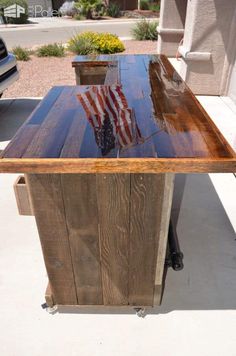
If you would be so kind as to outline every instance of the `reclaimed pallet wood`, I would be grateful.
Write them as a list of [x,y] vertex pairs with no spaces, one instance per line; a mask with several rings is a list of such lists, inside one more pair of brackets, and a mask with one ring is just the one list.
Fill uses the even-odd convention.
[[14,189],[17,205],[19,214],[22,215],[30,216],[34,215],[33,212],[32,204],[31,203],[29,193],[25,180],[24,176],[20,175],[17,179],[14,184]]
[[74,275],[71,254],[71,250],[66,222],[65,211],[61,187],[61,179],[60,175],[51,175],[45,174],[41,175],[37,174],[26,175],[26,182],[29,188],[31,200],[34,212],[42,248],[46,267],[53,295],[56,303],[61,304],[77,304],[77,298]]
[[107,175],[99,174],[97,178],[98,214],[99,220],[101,259],[104,305],[128,305],[129,299],[129,265],[130,261],[129,256],[130,244],[129,240],[130,204],[130,174],[111,174]]
[[102,278],[101,274],[100,259],[99,226],[98,218],[96,177],[94,174],[80,175],[67,174],[61,176],[63,197],[64,201],[66,222],[68,231],[74,275],[78,301],[78,304],[82,304],[86,305],[93,304],[103,304]]

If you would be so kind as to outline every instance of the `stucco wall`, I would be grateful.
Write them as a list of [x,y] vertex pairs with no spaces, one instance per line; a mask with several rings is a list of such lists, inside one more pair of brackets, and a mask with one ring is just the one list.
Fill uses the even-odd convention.
[[[199,94],[203,94],[218,95],[222,94],[222,81],[227,74],[227,70],[224,69],[226,59],[230,54],[231,49],[229,45],[230,38],[236,5],[236,0],[230,0],[224,1],[220,0],[188,0],[183,47],[183,52],[187,53],[181,64],[181,74],[194,93]],[[194,59],[188,59],[189,55],[195,53],[200,54]],[[205,54],[210,53],[210,59],[207,60]]]
[[187,0],[161,0],[160,16],[160,20],[158,30],[158,35],[157,52],[164,54],[168,56],[175,56],[179,43],[183,36],[184,32],[185,20],[186,12]]
[[229,87],[228,95],[229,93],[229,95],[236,104],[236,61],[235,61],[231,76]]

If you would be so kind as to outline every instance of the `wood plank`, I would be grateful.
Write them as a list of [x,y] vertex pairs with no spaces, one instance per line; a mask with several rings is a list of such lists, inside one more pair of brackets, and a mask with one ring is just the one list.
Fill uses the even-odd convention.
[[119,68],[118,62],[113,62],[108,64],[106,76],[105,80],[104,85],[111,85],[118,84],[120,83]]
[[165,175],[161,174],[131,174],[130,223],[130,255],[129,260],[130,264],[129,269],[129,305],[153,305],[154,301],[154,288],[156,264],[160,228],[162,211],[163,197],[165,185]]
[[77,300],[75,284],[68,233],[67,229],[63,199],[61,189],[61,184],[60,175],[43,175],[31,174],[26,176],[26,182],[29,188],[31,200],[37,225],[47,271],[53,295],[57,304],[77,304]]
[[66,219],[69,236],[77,294],[79,304],[103,304],[101,273],[100,264],[99,235],[96,190],[96,175],[92,174],[84,175],[79,175],[67,174],[61,176]]
[[54,105],[57,100],[62,92],[63,87],[53,87],[48,93],[42,101],[38,104],[24,124],[17,132],[5,150],[4,155],[5,157],[9,157],[20,158],[24,153],[34,137],[40,126],[50,110],[52,105]]
[[0,172],[3,173],[65,173],[218,173],[220,172],[235,173],[236,169],[236,158],[227,159],[221,159],[185,158],[175,158],[171,159],[167,158],[149,158],[145,159],[135,158],[122,158],[116,159],[112,158],[90,159],[91,158],[77,159],[72,158],[64,159],[31,159],[9,159],[3,158],[0,162]]
[[37,132],[40,126],[36,125],[27,125],[27,126],[20,129],[16,134],[12,140],[4,151],[4,157],[9,158],[21,158],[25,152],[27,148],[27,146],[31,143],[33,138]]
[[103,288],[103,300],[105,305],[128,305],[128,273],[129,267],[128,263],[129,259],[129,209],[130,187],[130,175],[120,174],[111,174],[107,175],[99,174],[97,177],[97,189],[98,209],[100,233],[101,261]]
[[164,186],[164,194],[162,202],[161,213],[161,220],[159,226],[158,234],[159,236],[157,258],[156,262],[155,277],[154,303],[154,305],[159,305],[161,301],[163,280],[164,271],[167,247],[169,226],[173,195],[174,183],[174,175],[170,173],[166,173],[164,179],[165,179]]
[[53,307],[55,304],[53,297],[52,291],[51,288],[50,283],[48,283],[45,293],[45,300],[46,302],[49,307]]
[[59,157],[69,130],[71,124],[76,113],[75,107],[77,103],[76,98],[74,94],[75,89],[74,87],[72,91],[68,88],[64,88],[63,93],[64,97],[63,104],[63,111],[60,105],[56,105],[52,107],[48,114],[42,123],[38,131],[24,153],[23,157],[27,158],[32,157],[36,158],[41,157],[55,158]]
[[25,180],[24,176],[20,175],[22,176],[19,176],[14,184],[14,189],[17,205],[19,214],[22,215],[30,216],[34,215],[33,213],[33,209],[31,203],[27,186]]

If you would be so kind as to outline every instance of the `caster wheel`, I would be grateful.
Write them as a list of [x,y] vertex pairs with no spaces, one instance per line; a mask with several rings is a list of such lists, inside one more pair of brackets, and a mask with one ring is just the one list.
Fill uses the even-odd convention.
[[57,305],[56,305],[52,307],[47,307],[46,310],[48,313],[54,315],[56,313],[58,309]]
[[146,308],[134,308],[135,311],[137,316],[141,318],[144,318],[146,316],[145,309]]
[[45,309],[48,313],[53,315],[54,314],[56,313],[58,309],[57,305],[55,305],[51,307],[48,306],[47,303],[45,303],[41,305],[42,309]]

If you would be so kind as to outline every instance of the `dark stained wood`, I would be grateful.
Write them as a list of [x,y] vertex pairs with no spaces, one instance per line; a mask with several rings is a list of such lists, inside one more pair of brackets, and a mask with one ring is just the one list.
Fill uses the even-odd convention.
[[[117,81],[121,84],[128,106],[132,113],[132,127],[138,127],[133,131],[131,143],[124,147],[120,147],[117,131],[113,132],[115,145],[105,154],[101,153],[97,138],[97,128],[92,126],[77,95],[93,90],[95,86],[59,87],[53,88],[16,135],[3,153],[0,159],[0,172],[31,172],[58,173],[69,172],[84,173],[109,172],[114,168],[116,172],[124,173],[129,172],[228,172],[235,172],[236,154],[178,74],[164,55],[103,55],[101,56],[77,56],[72,65],[76,68],[107,68],[104,84],[113,84]],[[110,122],[114,127],[114,119],[108,115]],[[140,136],[137,140],[137,129]]]
[[103,304],[102,287],[100,264],[100,255],[97,206],[96,191],[96,175],[92,174],[81,175],[67,174],[61,176],[67,226],[68,230],[71,250],[74,273],[78,299],[78,304],[86,305],[95,304]]
[[98,213],[99,219],[101,254],[101,263],[103,287],[103,295],[104,305],[128,305],[128,297],[129,291],[128,282],[129,264],[128,266],[129,256],[129,235],[130,181],[130,175],[120,174],[119,175],[113,174],[108,175],[98,174],[97,179]]
[[165,183],[165,174],[131,174],[131,196],[130,201],[131,205],[130,220],[130,241],[129,272],[129,304],[134,305],[153,305],[155,277],[156,271],[156,263],[162,213],[163,198]]
[[52,289],[52,293],[57,304],[77,304],[77,300],[75,284],[68,233],[66,225],[66,219],[63,198],[61,192],[61,179],[60,175],[50,175],[46,174],[42,175],[37,175],[31,174],[26,176],[26,182],[29,188],[32,205],[38,229],[46,267],[50,284]]

